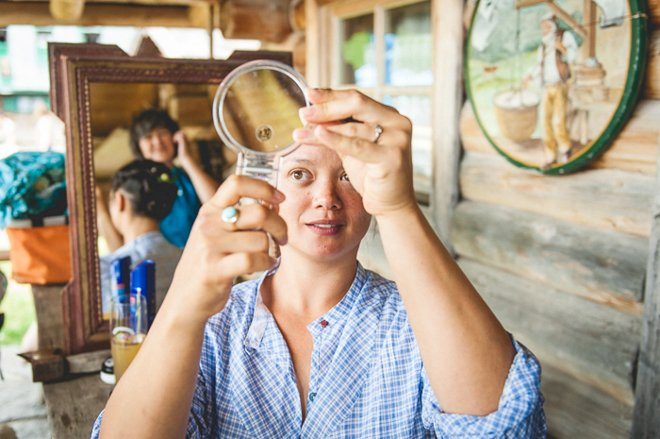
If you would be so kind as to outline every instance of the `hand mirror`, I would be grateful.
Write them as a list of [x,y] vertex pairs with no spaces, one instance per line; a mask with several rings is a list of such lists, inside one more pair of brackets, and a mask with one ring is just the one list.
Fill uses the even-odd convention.
[[304,127],[298,116],[299,108],[310,105],[304,80],[300,74],[291,67],[280,62],[268,60],[255,60],[241,65],[226,76],[217,90],[213,104],[213,119],[216,130],[223,141],[238,154],[236,173],[264,180],[276,186],[280,158],[295,149],[299,145],[293,141],[293,130]]

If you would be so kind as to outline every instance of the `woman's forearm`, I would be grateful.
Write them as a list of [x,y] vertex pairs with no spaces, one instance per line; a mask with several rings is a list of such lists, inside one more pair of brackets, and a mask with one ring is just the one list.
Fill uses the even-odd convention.
[[168,307],[166,300],[136,357],[115,388],[106,406],[101,428],[101,438],[117,438],[138,437],[179,438],[184,437],[191,406],[199,364],[205,322],[193,322],[172,306]]
[[495,411],[514,355],[514,350],[508,335],[437,237],[417,206],[377,218],[380,233],[386,255],[405,306],[435,395],[444,411],[452,413],[482,415]]
[[201,166],[201,165],[194,161],[194,158],[181,163],[190,178],[197,195],[202,203],[204,203],[210,199],[215,193],[219,186],[219,183],[205,172]]

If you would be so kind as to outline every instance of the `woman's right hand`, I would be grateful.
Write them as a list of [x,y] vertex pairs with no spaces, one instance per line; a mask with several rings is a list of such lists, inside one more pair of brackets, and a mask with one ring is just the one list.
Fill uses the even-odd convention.
[[[269,242],[268,233],[281,245],[285,244],[287,239],[286,223],[277,213],[277,207],[284,199],[284,195],[266,182],[243,176],[230,176],[220,187],[212,198],[202,206],[200,210],[177,268],[163,307],[173,309],[177,314],[185,310],[185,317],[201,323],[220,311],[226,304],[235,276],[266,270],[272,267],[276,261],[268,255]],[[236,205],[243,198],[251,198],[264,202],[243,205],[238,207],[239,215],[237,222],[233,224],[226,223],[221,218],[222,211],[227,207]]]

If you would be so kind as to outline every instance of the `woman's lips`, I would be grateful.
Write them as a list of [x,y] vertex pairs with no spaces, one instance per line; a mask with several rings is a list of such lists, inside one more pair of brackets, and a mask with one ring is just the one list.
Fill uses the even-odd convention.
[[332,236],[338,234],[343,226],[343,224],[335,223],[307,223],[306,226],[313,232],[319,235],[324,236]]

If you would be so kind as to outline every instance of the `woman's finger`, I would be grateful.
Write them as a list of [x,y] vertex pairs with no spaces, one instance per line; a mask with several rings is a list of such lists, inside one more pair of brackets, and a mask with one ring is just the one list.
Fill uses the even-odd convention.
[[350,156],[366,163],[374,163],[378,162],[382,159],[383,151],[383,147],[367,140],[357,137],[347,137],[332,131],[328,128],[320,125],[314,129],[314,135],[320,143],[327,147],[336,151],[341,156]]
[[[353,138],[358,138],[383,145],[383,139],[392,133],[393,129],[387,129],[388,135],[384,135],[385,129],[380,135],[377,135],[376,126],[370,123],[352,122],[337,124],[324,124],[323,127],[328,130],[346,137]],[[307,126],[307,127],[294,130],[293,137],[297,142],[312,145],[323,145],[325,144],[316,137],[315,132],[316,126]]]
[[286,244],[287,240],[287,227],[285,221],[278,215],[277,211],[261,204],[248,204],[237,207],[238,211],[238,219],[235,223],[231,224],[224,222],[222,224],[225,229],[230,231],[239,230],[261,230],[270,233],[277,242],[282,245]]
[[363,139],[373,143],[383,144],[384,130],[381,135],[377,135],[376,125],[368,123],[351,122],[349,123],[330,125],[323,125],[326,129],[335,133],[340,134],[346,137]]
[[210,205],[220,209],[233,205],[239,202],[241,198],[250,198],[263,201],[272,205],[277,205],[282,202],[285,198],[284,194],[277,190],[271,185],[264,181],[245,176],[232,175],[226,179],[213,196],[206,202]]
[[314,89],[310,92],[310,100],[315,104],[310,107],[305,107],[300,110],[301,116],[306,122],[312,124],[333,122],[352,118],[358,121],[370,123],[374,125],[379,124],[386,126],[396,126],[399,113],[393,108],[380,103],[355,90],[338,90]]
[[222,237],[217,244],[217,247],[220,252],[226,254],[248,252],[246,253],[268,252],[269,244],[269,239],[267,234],[262,231],[238,231],[233,233],[227,234]]
[[221,278],[233,278],[237,276],[267,270],[275,266],[276,260],[270,257],[268,253],[260,252],[248,253],[250,252],[243,252],[241,253],[233,253],[226,256],[219,261],[217,272]]

